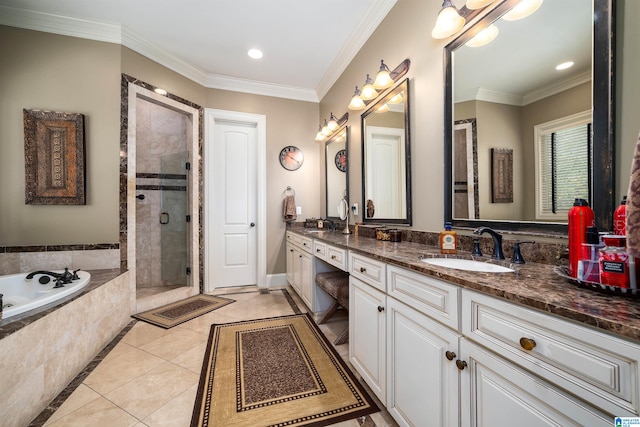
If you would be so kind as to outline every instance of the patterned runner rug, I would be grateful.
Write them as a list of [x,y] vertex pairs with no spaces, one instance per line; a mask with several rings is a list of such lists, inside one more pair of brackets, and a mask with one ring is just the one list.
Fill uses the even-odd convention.
[[301,314],[212,326],[203,365],[191,426],[236,426],[240,427],[279,426],[324,426],[379,411],[377,406],[358,382],[332,346],[307,314]]
[[137,314],[133,315],[132,317],[167,329],[234,302],[234,300],[216,296],[202,294],[193,296],[183,300]]

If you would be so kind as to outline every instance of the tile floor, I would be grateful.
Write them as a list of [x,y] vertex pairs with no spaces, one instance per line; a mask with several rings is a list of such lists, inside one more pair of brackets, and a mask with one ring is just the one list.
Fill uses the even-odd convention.
[[[54,427],[67,426],[180,427],[189,425],[197,390],[201,367],[211,324],[241,321],[296,313],[291,301],[303,312],[307,309],[294,292],[289,290],[290,299],[280,290],[273,290],[265,294],[258,293],[257,288],[234,288],[216,294],[226,294],[236,302],[168,330],[138,321],[43,425]],[[339,311],[327,324],[319,326],[331,342],[347,324],[346,313]],[[371,415],[364,425],[368,427],[396,425],[386,412],[382,411]],[[348,360],[348,343],[335,347],[344,360]],[[358,427],[363,420],[352,420],[333,425],[344,427]]]

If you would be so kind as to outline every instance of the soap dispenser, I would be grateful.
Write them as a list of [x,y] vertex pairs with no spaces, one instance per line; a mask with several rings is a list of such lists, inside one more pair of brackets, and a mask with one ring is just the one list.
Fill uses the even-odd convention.
[[457,250],[457,233],[451,230],[451,223],[447,222],[445,224],[445,230],[440,233],[440,237],[439,242],[440,250],[442,254],[456,254]]

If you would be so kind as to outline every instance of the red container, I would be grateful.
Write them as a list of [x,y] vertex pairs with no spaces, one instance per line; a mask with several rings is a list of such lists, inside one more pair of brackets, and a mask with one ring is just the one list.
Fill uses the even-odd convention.
[[575,199],[573,207],[569,210],[568,217],[568,234],[569,256],[569,269],[571,277],[577,278],[578,264],[581,258],[582,252],[582,244],[586,242],[586,233],[587,227],[594,225],[594,213],[585,199]]
[[605,247],[599,251],[600,255],[600,281],[601,283],[622,288],[629,288],[629,267],[628,260],[629,256],[626,252],[625,248],[615,247]]
[[623,196],[623,198],[620,204],[616,209],[614,213],[613,224],[614,234],[619,235],[626,235],[626,208],[627,196]]

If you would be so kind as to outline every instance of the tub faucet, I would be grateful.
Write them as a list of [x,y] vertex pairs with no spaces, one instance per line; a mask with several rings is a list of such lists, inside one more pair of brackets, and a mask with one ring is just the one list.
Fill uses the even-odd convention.
[[329,223],[329,227],[330,231],[335,231],[335,222],[333,220],[329,219],[325,219],[324,222],[328,222]]
[[34,276],[38,274],[47,275],[59,280],[60,277],[62,277],[63,273],[58,273],[47,271],[37,271],[29,273],[26,277],[26,279],[33,279]]
[[494,259],[503,260],[505,259],[502,248],[502,236],[498,233],[492,229],[488,227],[480,227],[474,230],[474,234],[481,235],[487,233],[491,235],[493,239],[494,245],[492,257]]

